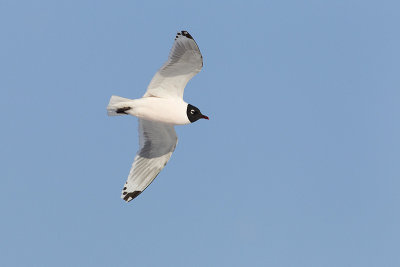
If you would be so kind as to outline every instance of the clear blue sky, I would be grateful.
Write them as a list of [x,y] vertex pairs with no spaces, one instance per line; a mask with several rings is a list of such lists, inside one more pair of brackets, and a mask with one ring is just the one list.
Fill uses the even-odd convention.
[[[302,266],[306,267],[369,266],[400,267],[400,68],[399,1],[393,1],[175,1],[2,1],[0,5],[0,79],[1,98],[0,261],[1,266]],[[138,147],[137,122],[133,117],[106,117],[106,106],[112,94],[133,98],[142,96],[152,76],[166,59],[177,30],[188,30],[196,39],[204,58],[204,68],[188,85],[185,91],[185,100],[201,109],[211,120],[178,127],[179,144],[169,163],[149,188],[138,198],[127,204],[120,199],[120,193]]]

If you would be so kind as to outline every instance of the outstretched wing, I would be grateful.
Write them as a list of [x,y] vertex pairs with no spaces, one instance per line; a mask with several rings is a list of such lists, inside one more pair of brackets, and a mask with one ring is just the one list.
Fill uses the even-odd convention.
[[177,141],[176,133],[172,125],[158,122],[139,119],[139,140],[140,148],[135,158],[126,183],[123,188],[121,198],[128,202],[135,198],[146,189],[164,167],[167,163],[176,147]]
[[186,31],[182,31],[177,33],[173,46],[170,52],[168,60],[154,76],[149,85],[144,97],[151,96],[166,98],[183,98],[184,89],[189,80],[197,74],[201,69],[203,65],[202,55],[196,43],[191,35]]

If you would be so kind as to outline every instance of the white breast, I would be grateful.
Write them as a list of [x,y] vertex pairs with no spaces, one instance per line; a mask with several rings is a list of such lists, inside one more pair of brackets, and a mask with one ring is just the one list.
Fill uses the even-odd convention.
[[169,99],[154,97],[144,97],[144,98],[132,100],[130,103],[131,110],[127,111],[128,113],[132,115],[143,119],[157,121],[177,125],[189,124],[190,122],[187,117],[187,103],[180,99]]

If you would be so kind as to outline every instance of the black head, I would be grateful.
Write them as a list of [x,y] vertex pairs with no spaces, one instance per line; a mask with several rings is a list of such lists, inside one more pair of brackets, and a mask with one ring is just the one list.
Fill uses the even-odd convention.
[[187,109],[187,116],[190,122],[192,123],[198,120],[199,119],[205,119],[209,120],[209,118],[201,113],[199,109],[196,107],[190,104],[188,104]]

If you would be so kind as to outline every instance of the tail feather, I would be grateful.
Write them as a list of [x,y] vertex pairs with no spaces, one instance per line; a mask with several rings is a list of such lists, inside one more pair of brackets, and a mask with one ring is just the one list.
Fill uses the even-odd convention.
[[129,109],[122,107],[121,103],[131,101],[130,99],[117,96],[113,95],[114,96],[111,96],[109,103],[107,107],[107,112],[108,116],[115,116],[127,114],[127,113],[124,112]]

